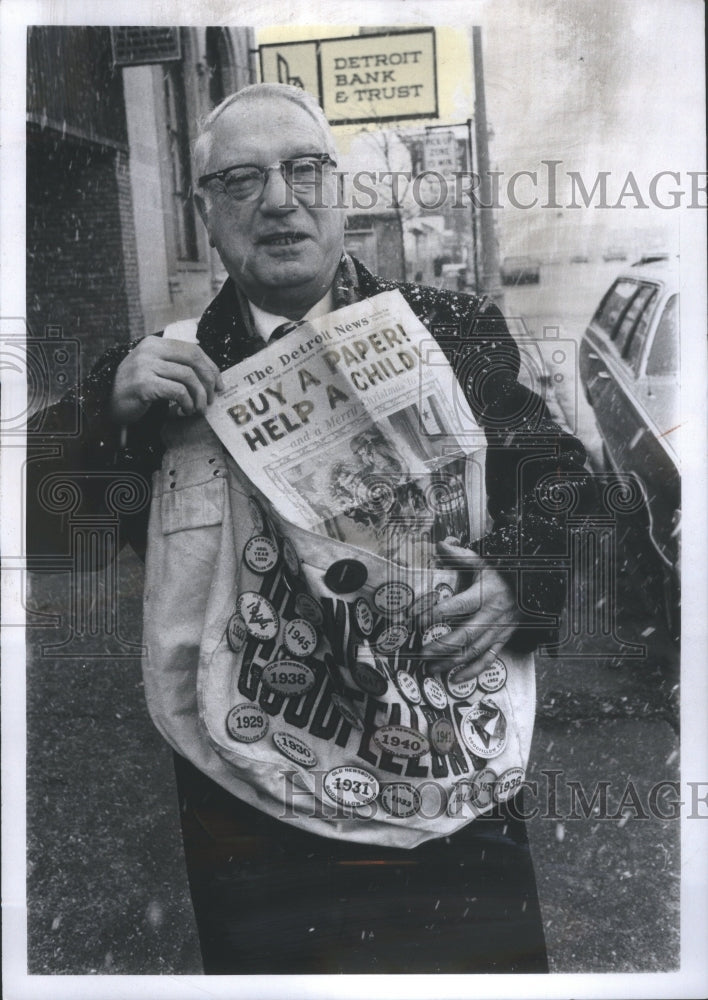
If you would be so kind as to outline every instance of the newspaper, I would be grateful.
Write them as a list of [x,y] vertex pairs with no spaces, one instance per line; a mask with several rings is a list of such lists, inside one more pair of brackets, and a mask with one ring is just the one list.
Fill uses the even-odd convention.
[[443,351],[397,290],[388,291],[299,325],[289,334],[223,374],[224,388],[207,410],[207,420],[247,477],[274,505],[279,514],[299,526],[356,545],[404,565],[424,565],[437,540],[453,536],[464,544],[470,540],[469,453],[479,449],[484,439]]

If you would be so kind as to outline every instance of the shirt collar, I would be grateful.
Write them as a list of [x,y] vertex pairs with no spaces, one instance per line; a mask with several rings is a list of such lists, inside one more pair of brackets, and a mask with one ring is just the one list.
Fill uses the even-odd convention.
[[[200,346],[222,371],[256,354],[265,345],[262,337],[255,329],[248,300],[229,277],[216,296],[207,307],[200,320],[197,337]],[[356,263],[344,252],[331,289],[333,296],[332,309],[338,309],[384,290],[396,287],[394,283],[377,278],[370,274],[360,262]]]
[[[274,330],[283,324],[293,322],[286,317],[273,314],[262,309],[249,300],[249,305],[255,330],[263,340],[267,343]],[[331,312],[334,307],[334,300],[331,287],[323,297],[309,309],[302,319],[313,319]]]

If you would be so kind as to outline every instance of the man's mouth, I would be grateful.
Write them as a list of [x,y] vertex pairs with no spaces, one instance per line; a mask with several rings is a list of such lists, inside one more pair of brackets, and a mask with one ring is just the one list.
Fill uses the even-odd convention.
[[263,236],[259,238],[257,242],[262,245],[271,246],[286,246],[295,244],[309,238],[307,234],[300,232],[282,232]]

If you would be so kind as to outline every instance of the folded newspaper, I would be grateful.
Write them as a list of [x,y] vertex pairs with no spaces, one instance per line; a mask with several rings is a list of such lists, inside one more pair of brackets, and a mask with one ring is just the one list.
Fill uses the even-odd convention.
[[363,548],[405,566],[423,567],[432,563],[437,540],[453,536],[464,544],[484,531],[483,461],[467,461],[484,449],[484,439],[442,349],[397,290],[386,292],[298,325],[292,332],[223,374],[224,388],[207,410],[206,419],[243,471],[282,516],[299,526]]

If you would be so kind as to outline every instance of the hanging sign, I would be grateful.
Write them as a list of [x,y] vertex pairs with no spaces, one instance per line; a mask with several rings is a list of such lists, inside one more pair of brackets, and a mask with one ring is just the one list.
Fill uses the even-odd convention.
[[260,46],[261,77],[263,82],[279,82],[301,87],[314,95],[322,106],[330,125],[438,117],[435,33],[433,27],[396,32],[301,42],[268,44]]

